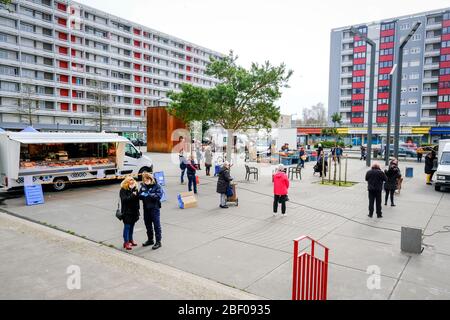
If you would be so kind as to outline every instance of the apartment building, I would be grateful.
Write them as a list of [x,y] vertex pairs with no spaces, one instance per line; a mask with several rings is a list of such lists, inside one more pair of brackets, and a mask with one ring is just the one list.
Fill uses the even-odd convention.
[[[450,8],[383,20],[354,26],[376,43],[375,85],[373,123],[381,128],[387,124],[389,93],[391,84],[395,92],[396,72],[392,84],[389,80],[389,74],[397,60],[400,43],[410,31],[417,21],[421,22],[420,27],[409,41],[404,50],[402,69],[401,104],[401,125],[415,127],[450,126]],[[329,94],[329,117],[336,112],[341,114],[344,125],[351,127],[364,127],[368,119],[370,63],[371,47],[362,39],[350,32],[350,26],[332,29],[331,36]],[[393,97],[394,103],[396,98],[394,92]]]
[[94,131],[100,129],[100,121],[104,130],[128,135],[145,134],[146,107],[163,106],[168,104],[167,93],[171,90],[179,90],[183,82],[206,88],[213,86],[218,82],[204,73],[211,58],[221,59],[222,54],[149,28],[72,1],[62,0],[13,0],[10,5],[0,7],[0,128],[13,130],[22,128],[31,122],[34,127],[46,131]]

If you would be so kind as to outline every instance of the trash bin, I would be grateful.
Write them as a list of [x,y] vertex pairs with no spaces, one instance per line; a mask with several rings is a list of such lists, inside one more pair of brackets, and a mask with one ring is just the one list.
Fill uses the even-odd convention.
[[413,168],[411,167],[406,167],[405,176],[405,177],[412,178],[413,176]]

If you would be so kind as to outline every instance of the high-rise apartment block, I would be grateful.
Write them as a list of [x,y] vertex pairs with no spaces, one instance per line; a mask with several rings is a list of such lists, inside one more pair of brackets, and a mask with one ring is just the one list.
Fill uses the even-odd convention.
[[212,87],[218,82],[204,73],[211,57],[220,58],[221,54],[194,44],[75,2],[64,0],[13,0],[9,6],[0,6],[0,129],[19,129],[30,123],[43,130],[58,130],[93,131],[98,130],[101,118],[103,130],[127,134],[145,133],[145,108],[155,106],[165,106],[168,102],[166,95],[171,90],[179,90],[182,82],[204,87]]
[[[375,90],[375,98],[373,118],[374,124],[381,127],[386,125],[387,121],[389,96],[389,87],[393,85],[395,90],[396,73],[394,73],[393,84],[389,80],[389,74],[398,58],[398,52],[401,40],[408,34],[416,22],[421,22],[420,27],[409,41],[404,50],[402,69],[401,104],[401,124],[408,126],[450,126],[450,7],[445,9],[389,19],[354,26],[376,43]],[[350,26],[341,28],[333,29],[331,33],[331,46],[329,92],[329,115],[337,112],[342,115],[343,124],[352,127],[362,127],[367,124],[368,116],[370,64],[370,46],[364,41],[350,32]],[[395,92],[393,92],[393,101],[395,107]]]

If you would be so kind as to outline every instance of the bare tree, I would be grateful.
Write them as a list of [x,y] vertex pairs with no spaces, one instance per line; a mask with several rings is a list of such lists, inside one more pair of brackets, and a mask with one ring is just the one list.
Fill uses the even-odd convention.
[[21,86],[19,104],[17,109],[20,115],[27,115],[29,127],[33,125],[33,115],[38,109],[36,98],[35,86],[24,82]]
[[328,124],[327,123],[327,111],[325,108],[323,103],[316,103],[318,104],[312,106],[309,108],[304,108],[302,112],[302,117],[301,124],[306,125],[315,125],[319,126]]
[[105,92],[102,82],[97,80],[91,80],[90,87],[94,90],[91,94],[95,102],[94,104],[95,112],[98,113],[98,117],[96,120],[99,132],[103,132],[103,127],[105,123],[106,118],[105,114],[108,114],[108,110],[110,105],[110,98],[109,94]]

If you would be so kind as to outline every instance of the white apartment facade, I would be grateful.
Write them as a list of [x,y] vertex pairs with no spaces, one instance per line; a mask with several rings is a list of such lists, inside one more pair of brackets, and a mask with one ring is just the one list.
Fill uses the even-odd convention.
[[[9,8],[0,7],[0,128],[12,130],[22,129],[30,123],[30,113],[33,126],[44,131],[97,131],[100,126],[100,108],[103,116],[102,126],[104,130],[132,136],[145,134],[146,107],[164,106],[168,103],[167,92],[179,90],[183,82],[207,88],[215,85],[218,81],[204,73],[211,58],[222,58],[222,54],[81,4],[65,0],[13,0]],[[100,95],[103,103],[97,102]]]

